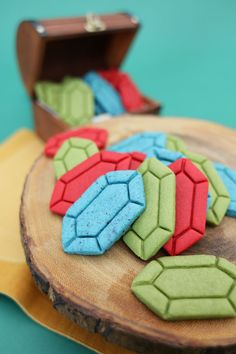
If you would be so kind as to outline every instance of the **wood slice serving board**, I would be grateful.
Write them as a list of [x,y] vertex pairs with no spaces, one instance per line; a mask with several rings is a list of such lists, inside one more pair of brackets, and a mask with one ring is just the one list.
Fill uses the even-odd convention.
[[[162,321],[137,300],[130,290],[131,283],[136,274],[144,267],[145,263],[134,256],[121,240],[103,256],[82,256],[65,254],[62,250],[61,243],[61,230],[62,218],[49,212],[49,203],[55,182],[52,160],[40,155],[29,174],[23,191],[20,217],[21,223],[22,239],[27,260],[33,276],[39,288],[50,297],[56,309],[83,327],[93,332],[97,332],[104,336],[107,340],[141,353],[236,353],[236,319],[168,322]],[[161,131],[173,133],[184,139],[190,149],[206,155],[213,160],[222,162],[236,169],[236,131],[231,130],[208,122],[189,119],[174,119],[170,118],[160,119],[145,116],[118,118],[102,122],[96,125],[106,128],[110,134],[110,144],[141,131]],[[211,254],[224,257],[236,264],[236,219],[225,217],[221,225],[217,227],[209,227],[203,239],[184,254]],[[166,255],[162,250],[157,256]]]

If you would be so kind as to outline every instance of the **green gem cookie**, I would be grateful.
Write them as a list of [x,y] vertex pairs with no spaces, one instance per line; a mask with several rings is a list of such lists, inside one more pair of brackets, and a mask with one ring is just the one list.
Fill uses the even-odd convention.
[[35,87],[35,89],[36,95],[38,100],[45,105],[50,109],[55,112],[58,112],[59,104],[60,99],[61,85],[49,81],[46,81],[42,82],[38,82]]
[[209,183],[209,190],[211,197],[211,203],[208,209],[207,214],[207,222],[214,225],[219,225],[225,215],[230,202],[230,197],[228,192],[222,180],[218,174],[212,162],[202,155],[190,152],[187,150],[182,151],[186,157],[192,160],[192,161],[205,175],[208,179]]
[[62,85],[59,106],[59,115],[62,120],[71,126],[79,126],[90,122],[94,114],[94,100],[92,91],[88,85],[83,81],[79,79],[66,78]]
[[186,149],[186,146],[183,140],[173,135],[167,134],[166,144],[166,148],[173,151],[180,151],[180,152],[185,149]]
[[149,263],[134,279],[131,287],[132,291],[140,301],[144,303],[147,307],[163,319],[170,320],[207,319],[213,318],[236,317],[236,266],[224,259],[208,255],[195,255],[193,256],[184,256],[166,257],[160,258]]
[[98,152],[98,149],[96,144],[90,140],[86,139],[78,138],[70,138],[64,142],[56,154],[53,161],[56,177],[58,178],[65,173],[73,168],[77,165],[91,156]]
[[127,246],[139,257],[145,261],[157,253],[162,246],[170,239],[174,232],[175,224],[175,175],[170,169],[155,158],[149,158],[144,161],[138,170],[142,175],[143,179],[146,198],[146,209],[133,224],[128,232],[124,235],[123,239]]

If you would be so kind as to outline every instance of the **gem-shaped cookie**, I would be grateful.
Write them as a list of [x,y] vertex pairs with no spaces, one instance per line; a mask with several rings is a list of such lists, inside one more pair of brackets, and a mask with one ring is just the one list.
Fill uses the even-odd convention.
[[56,178],[58,178],[76,166],[93,155],[99,151],[95,143],[90,140],[86,139],[78,138],[68,138],[62,145],[59,149],[55,156],[53,161],[55,172]]
[[61,89],[61,85],[48,81],[41,81],[43,82],[38,82],[35,86],[35,91],[37,99],[51,110],[57,113],[59,108],[60,95]]
[[94,141],[99,149],[104,149],[106,146],[108,136],[108,132],[105,129],[92,127],[94,128],[84,127],[86,128],[81,128],[70,130],[54,135],[48,139],[44,149],[44,154],[48,157],[54,157],[54,156],[64,141],[70,138],[75,137],[87,139]]
[[94,101],[93,94],[90,88],[83,80],[76,79],[65,80],[62,86],[61,90],[59,106],[59,114],[60,118],[70,126],[77,126],[89,123],[94,115]]
[[145,197],[142,176],[136,171],[117,171],[110,172],[101,177],[89,187],[85,193],[70,208],[63,219],[62,238],[62,244],[65,252],[74,254],[91,255],[98,255],[102,254],[112,246],[116,242],[143,211],[145,207]]
[[191,256],[164,257],[153,261],[143,268],[133,281],[131,289],[138,299],[146,305],[151,310],[164,320],[178,320],[201,319],[232,317],[236,317],[236,266],[224,259],[209,255],[195,255]]
[[187,249],[200,240],[203,236],[205,232],[208,189],[208,181],[205,175],[188,159],[181,159],[168,166],[176,174],[176,221],[174,234],[164,246],[165,250],[171,255],[175,255],[179,254]]
[[120,115],[124,113],[124,108],[120,98],[118,94],[110,84],[99,75],[95,72],[91,71],[92,72],[88,72],[84,77],[84,80],[91,88],[92,89],[96,104],[97,105],[99,106],[99,110],[110,114],[116,116],[116,115]]
[[219,163],[215,163],[214,165],[218,173],[222,179],[227,189],[230,196],[230,203],[227,210],[226,215],[233,217],[236,217],[236,171],[235,171],[228,167],[224,165]]
[[202,155],[190,152],[187,150],[182,151],[186,157],[192,160],[193,163],[204,173],[208,180],[209,184],[209,190],[211,197],[211,204],[207,212],[207,219],[208,223],[215,225],[219,225],[226,213],[230,201],[229,194],[222,180],[218,174],[212,162]]
[[135,169],[142,163],[145,158],[145,155],[140,153],[123,154],[109,151],[104,151],[97,153],[72,169],[62,176],[56,183],[50,203],[50,210],[64,216],[67,210],[87,189],[98,178],[108,172],[119,170],[128,170]]
[[116,69],[112,69],[108,70],[100,71],[99,74],[113,86],[119,93],[123,104],[126,110],[130,112],[140,109],[143,105],[143,101],[142,96],[138,89],[134,83],[131,79],[129,75]]
[[144,183],[144,187],[146,198],[146,209],[135,222],[131,227],[129,231],[124,235],[123,239],[127,246],[140,258],[146,260],[156,254],[159,250],[170,238],[173,235],[175,226],[175,175],[170,169],[154,158],[149,158],[144,161],[138,170],[142,175]]
[[109,148],[110,151],[122,152],[126,152],[139,151],[144,153],[149,157],[153,157],[155,156],[154,151],[155,148],[164,148],[166,144],[166,136],[164,133],[154,132],[144,132],[142,133],[138,133],[111,146]]

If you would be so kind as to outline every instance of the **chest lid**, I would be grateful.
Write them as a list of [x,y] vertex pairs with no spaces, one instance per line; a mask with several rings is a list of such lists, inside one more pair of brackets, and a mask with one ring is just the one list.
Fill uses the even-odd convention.
[[81,76],[90,70],[97,70],[113,68],[118,68],[121,64],[139,27],[139,22],[132,16],[126,13],[113,14],[97,16],[91,15],[84,17],[80,17],[57,19],[34,21],[24,21],[20,23],[17,33],[17,52],[19,67],[23,81],[30,96],[33,96],[35,83],[41,80],[48,80],[59,81],[66,76]]

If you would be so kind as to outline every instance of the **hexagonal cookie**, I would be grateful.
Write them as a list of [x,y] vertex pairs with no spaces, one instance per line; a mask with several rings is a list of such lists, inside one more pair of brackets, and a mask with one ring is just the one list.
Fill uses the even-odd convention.
[[107,250],[118,240],[134,221],[143,211],[145,207],[145,197],[142,178],[140,174],[136,171],[116,171],[105,174],[95,181],[87,190],[69,209],[63,219],[62,236],[62,244],[65,252],[74,254],[93,255],[98,255],[102,254]]
[[48,139],[44,149],[44,154],[48,157],[54,157],[54,156],[64,141],[72,137],[75,137],[87,139],[91,140],[96,143],[98,149],[104,149],[106,146],[107,141],[108,137],[108,133],[107,130],[100,128],[95,128],[83,127],[85,128],[81,128],[70,130],[54,135]]
[[165,320],[178,320],[201,319],[232,317],[236,317],[236,266],[224,259],[208,255],[194,255],[190,256],[164,257],[153,261],[143,268],[133,281],[131,288],[136,297],[148,307],[152,311]]
[[187,249],[200,240],[203,236],[205,232],[207,203],[208,197],[208,181],[205,175],[188,159],[181,159],[168,166],[176,174],[176,221],[174,234],[164,246],[165,250],[171,255],[175,255],[179,254]]
[[43,82],[38,82],[35,86],[35,92],[38,100],[45,105],[54,112],[58,112],[59,98],[61,90],[61,85],[53,82],[47,81],[41,81]]
[[204,156],[199,154],[193,153],[187,150],[184,150],[183,153],[188,158],[204,173],[208,180],[209,184],[209,190],[211,197],[211,204],[207,212],[207,219],[208,223],[215,225],[219,225],[225,215],[230,202],[229,194],[222,180],[218,174],[212,162]]
[[169,239],[173,235],[175,226],[175,175],[170,169],[154,158],[150,158],[145,160],[139,168],[138,170],[142,175],[144,183],[144,187],[146,198],[146,209],[135,222],[131,227],[129,231],[124,235],[123,240],[130,249],[140,258],[146,260],[155,255],[158,251]]
[[117,170],[128,170],[136,168],[140,164],[142,163],[145,158],[145,154],[137,153],[124,154],[108,151],[104,151],[97,153],[72,169],[58,179],[56,183],[50,203],[50,210],[64,216],[67,210],[87,189],[97,178],[105,174],[105,173]]
[[62,145],[57,152],[55,156],[53,161],[56,178],[58,178],[79,164],[93,155],[99,151],[95,143],[90,140],[86,139],[78,138],[68,138]]
[[94,101],[93,94],[90,88],[83,80],[77,79],[69,79],[71,80],[66,80],[61,89],[60,100],[58,110],[60,118],[70,126],[77,126],[85,124],[90,122],[94,114]]

